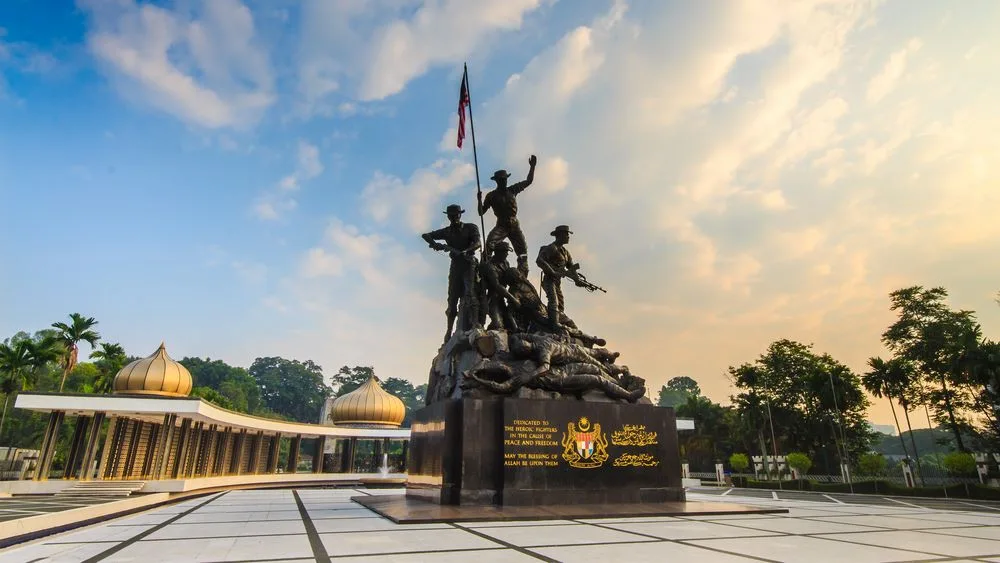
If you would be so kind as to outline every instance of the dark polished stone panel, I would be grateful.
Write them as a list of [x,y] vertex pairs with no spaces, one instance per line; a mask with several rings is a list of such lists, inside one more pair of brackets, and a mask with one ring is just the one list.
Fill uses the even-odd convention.
[[503,505],[660,502],[684,500],[676,435],[676,422],[673,409],[647,405],[558,401],[509,400],[504,403],[504,483],[502,501]]
[[674,410],[648,405],[520,399],[456,399],[435,403],[415,413],[411,433],[407,496],[450,505],[501,505],[613,503],[652,503],[683,500]]

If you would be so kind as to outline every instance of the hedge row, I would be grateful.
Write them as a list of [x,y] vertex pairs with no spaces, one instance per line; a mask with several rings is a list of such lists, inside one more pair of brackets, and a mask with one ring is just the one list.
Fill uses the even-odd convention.
[[[853,483],[853,494],[874,494],[898,496],[930,497],[941,498],[961,498],[983,500],[1000,500],[1000,489],[988,487],[977,484],[958,484],[945,487],[916,487],[910,488],[888,481],[865,481]],[[823,483],[802,479],[781,481],[780,488],[778,481],[758,481],[742,476],[732,476],[733,486],[746,488],[796,490],[822,492],[843,493],[852,493],[852,486],[844,483]]]

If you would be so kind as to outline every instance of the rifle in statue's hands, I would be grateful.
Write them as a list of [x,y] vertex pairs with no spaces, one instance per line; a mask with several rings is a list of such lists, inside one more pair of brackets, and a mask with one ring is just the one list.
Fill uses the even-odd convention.
[[435,250],[447,252],[452,257],[458,257],[468,259],[474,258],[474,250],[466,251],[462,251],[448,245],[440,243],[436,243],[430,247]]
[[572,279],[578,287],[582,287],[590,292],[600,291],[604,293],[608,293],[605,289],[598,286],[589,282],[584,275],[578,272],[574,271],[574,275]]

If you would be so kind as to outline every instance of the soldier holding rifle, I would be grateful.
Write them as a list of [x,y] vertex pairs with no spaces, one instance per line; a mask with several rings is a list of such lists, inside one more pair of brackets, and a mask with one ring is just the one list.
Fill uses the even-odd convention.
[[[444,338],[446,342],[451,338],[454,323],[459,311],[458,306],[460,298],[462,305],[462,314],[459,330],[469,330],[478,318],[478,301],[474,290],[476,266],[475,252],[482,246],[478,227],[471,223],[461,223],[461,217],[464,211],[458,204],[448,205],[445,212],[450,222],[449,226],[421,235],[432,249],[449,253],[451,260],[448,281],[448,304],[446,312],[448,327]],[[445,241],[443,244],[436,241]]]
[[569,242],[572,232],[567,225],[559,225],[550,234],[555,237],[555,241],[545,246],[541,247],[536,262],[542,272],[542,278],[541,287],[547,298],[547,308],[550,322],[556,323],[576,328],[575,323],[564,313],[564,300],[561,288],[561,279],[565,277],[573,280],[578,287],[582,287],[592,292],[598,290],[607,293],[604,289],[590,283],[579,271],[580,265],[573,262],[571,255],[565,246]]

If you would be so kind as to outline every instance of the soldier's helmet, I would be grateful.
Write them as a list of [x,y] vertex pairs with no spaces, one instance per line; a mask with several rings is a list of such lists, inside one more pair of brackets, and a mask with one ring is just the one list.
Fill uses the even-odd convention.
[[502,177],[504,179],[510,178],[510,173],[503,169],[501,169],[496,171],[490,179],[495,181]]
[[454,213],[463,214],[465,211],[460,205],[456,204],[451,204],[446,207],[445,214],[449,214]]

